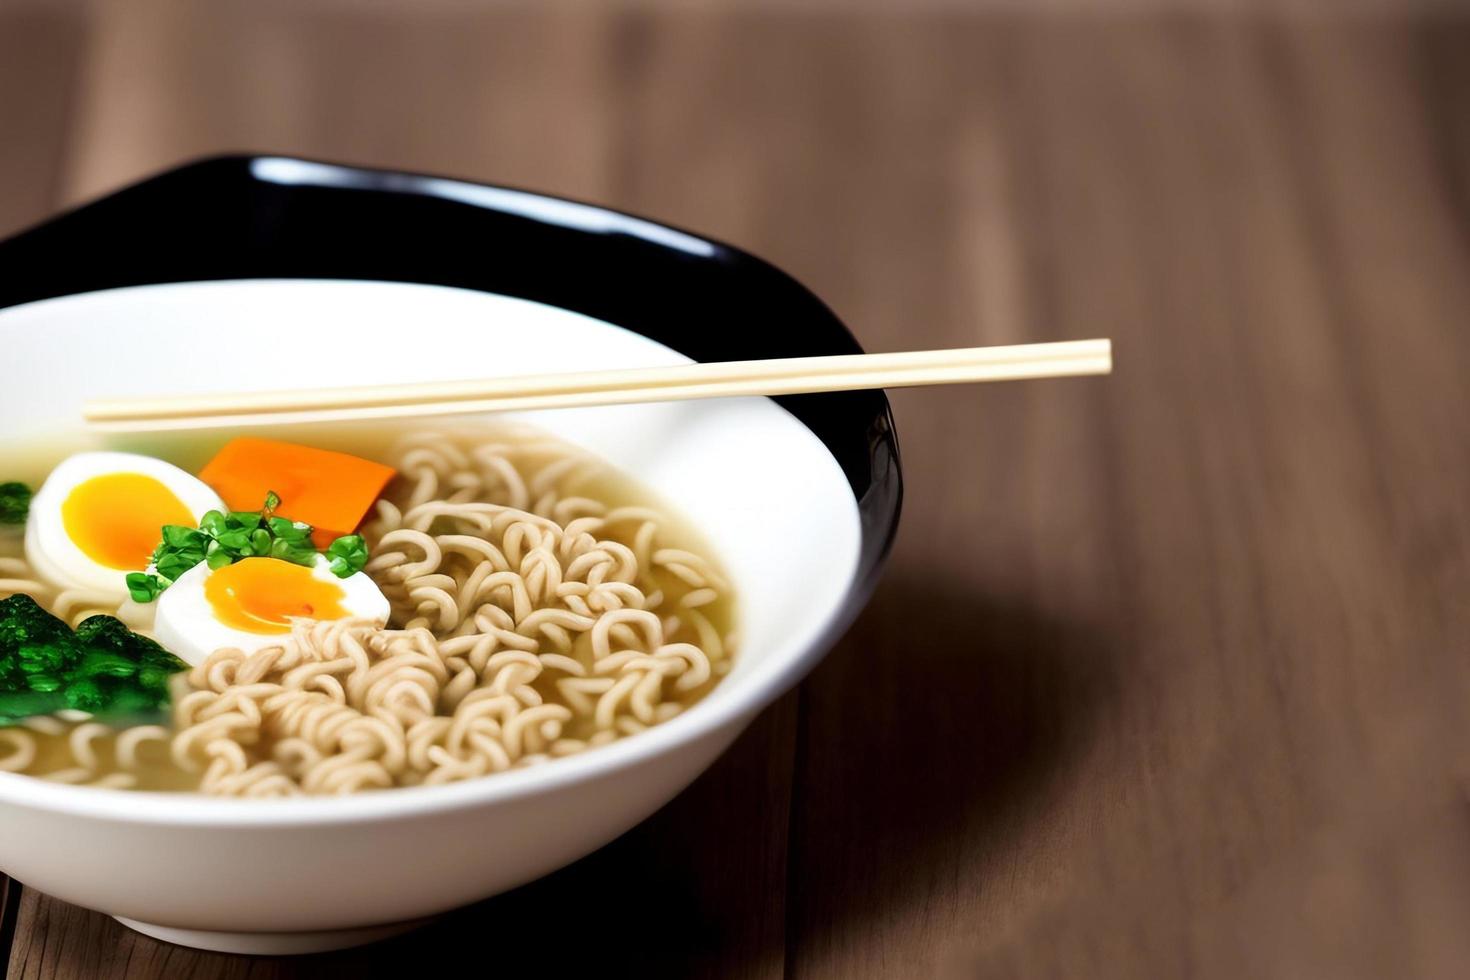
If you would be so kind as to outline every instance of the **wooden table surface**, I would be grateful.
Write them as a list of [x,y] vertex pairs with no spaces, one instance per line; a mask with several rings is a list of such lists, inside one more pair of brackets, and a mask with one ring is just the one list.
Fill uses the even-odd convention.
[[4,888],[0,938],[13,977],[296,977],[410,969],[469,954],[498,974],[551,965],[557,975],[848,978],[929,976],[1463,977],[1470,967],[1470,405],[1470,13],[1463,8],[1273,12],[1251,4],[1012,4],[657,1],[621,4],[243,0],[0,1],[0,234],[173,162],[206,152],[251,148],[460,175],[595,200],[701,230],[765,254],[823,295],[871,350],[1113,336],[1119,369],[1113,378],[895,393],[909,497],[892,565],[865,615],[803,686],[778,703],[690,790],[617,843],[557,874],[380,947],[301,960],[239,959],[171,948],[13,882]]

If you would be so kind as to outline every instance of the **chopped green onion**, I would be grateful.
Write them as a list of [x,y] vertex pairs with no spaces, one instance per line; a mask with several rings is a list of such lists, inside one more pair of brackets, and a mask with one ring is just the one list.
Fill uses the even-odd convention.
[[[212,571],[248,557],[267,556],[308,567],[316,565],[319,553],[312,541],[313,526],[274,515],[274,511],[281,503],[279,495],[269,492],[261,512],[223,512],[211,510],[202,517],[198,529],[172,525],[162,528],[162,541],[155,551],[151,573],[134,573],[126,577],[130,594],[137,602],[150,602],[188,570],[204,561]],[[332,572],[344,578],[362,569],[367,562],[367,547],[359,535],[347,535],[337,539],[328,551]]]
[[141,572],[128,573],[125,579],[128,590],[133,601],[144,604],[154,601],[165,587],[158,575]]
[[337,537],[327,549],[326,554],[330,561],[330,569],[338,578],[346,578],[362,570],[368,561],[368,550],[364,539],[359,535],[354,534]]

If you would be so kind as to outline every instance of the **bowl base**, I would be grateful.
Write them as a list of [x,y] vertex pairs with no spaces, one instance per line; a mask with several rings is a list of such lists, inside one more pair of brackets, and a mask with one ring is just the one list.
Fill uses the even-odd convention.
[[116,920],[129,928],[155,939],[174,944],[209,951],[250,955],[297,955],[323,952],[364,945],[397,936],[427,923],[429,918],[369,927],[308,932],[223,932],[177,928],[147,923],[114,915]]

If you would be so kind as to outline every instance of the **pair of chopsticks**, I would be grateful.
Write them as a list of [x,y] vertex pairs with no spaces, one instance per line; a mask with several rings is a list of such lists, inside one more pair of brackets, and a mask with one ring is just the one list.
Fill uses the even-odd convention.
[[942,350],[701,363],[663,367],[510,377],[463,381],[90,401],[83,406],[84,418],[99,428],[133,431],[206,428],[275,422],[317,422],[593,406],[739,396],[760,396],[1106,374],[1111,372],[1111,342],[1106,339]]

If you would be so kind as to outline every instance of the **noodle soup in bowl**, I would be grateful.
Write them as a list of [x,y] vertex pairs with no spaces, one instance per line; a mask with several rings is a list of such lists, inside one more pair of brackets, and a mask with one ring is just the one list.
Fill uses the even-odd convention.
[[[667,652],[682,649],[691,685],[652,679],[655,704],[573,727],[530,717],[536,730],[509,761],[442,753],[390,787],[343,765],[278,776],[290,794],[255,800],[223,778],[204,791],[137,778],[138,790],[61,784],[22,773],[0,773],[0,868],[26,885],[107,913],[150,935],[188,945],[238,952],[308,952],[366,942],[545,874],[595,849],[651,814],[706,768],[756,714],[806,673],[862,605],[896,524],[899,484],[891,422],[881,393],[640,405],[322,429],[123,436],[82,431],[79,408],[87,397],[425,381],[856,350],[851,338],[812,296],[775,270],[730,248],[600,209],[477,185],[269,159],[220,160],[177,171],[0,245],[0,258],[41,271],[0,297],[0,341],[18,366],[0,393],[0,479],[40,480],[73,453],[115,449],[160,457],[193,473],[224,441],[246,435],[308,443],[390,462],[401,472],[384,496],[395,513],[457,492],[405,482],[408,455],[444,438],[470,453],[497,445],[495,465],[526,470],[520,505],[563,530],[587,507],[658,514],[657,530],[606,532],[645,563],[658,553],[670,595],[639,579],[636,602],[656,602]],[[244,244],[226,234],[207,268],[191,250],[165,250],[135,270],[60,275],[49,263],[58,249],[103,248],[133,208],[147,211],[203,185],[228,198],[249,191],[249,214],[292,214],[279,226],[252,224]],[[362,213],[380,215],[395,242],[424,243],[427,230],[480,231],[507,269],[465,269],[457,251],[428,272],[421,251],[322,229],[362,227]],[[366,568],[399,610],[388,555],[424,556],[365,523],[374,554]],[[572,491],[547,474],[564,462],[594,474]],[[329,261],[290,244],[317,236]],[[553,574],[586,575],[569,552]],[[488,770],[480,776],[451,771],[468,757]],[[433,479],[464,489],[448,463]],[[271,261],[258,260],[259,238],[279,247]],[[435,621],[441,648],[458,627]],[[656,293],[629,288],[637,280],[669,285]],[[197,216],[174,207],[168,220],[188,224]],[[537,263],[562,262],[560,278]]]

